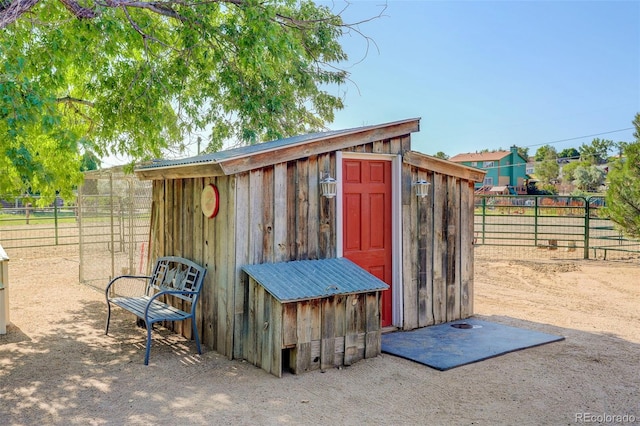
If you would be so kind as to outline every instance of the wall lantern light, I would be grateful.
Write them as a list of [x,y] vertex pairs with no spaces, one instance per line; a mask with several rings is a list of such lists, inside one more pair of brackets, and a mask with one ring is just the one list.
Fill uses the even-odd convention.
[[325,172],[323,178],[320,182],[321,190],[321,196],[328,198],[332,198],[336,196],[337,192],[337,182],[335,178],[330,177],[329,172]]
[[429,190],[430,182],[426,181],[427,180],[420,179],[414,183],[415,188],[416,196],[423,198],[427,197],[429,193]]

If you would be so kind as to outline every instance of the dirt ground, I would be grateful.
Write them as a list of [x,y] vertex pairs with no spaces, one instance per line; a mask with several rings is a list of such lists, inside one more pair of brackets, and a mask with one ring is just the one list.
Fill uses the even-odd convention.
[[103,334],[106,308],[102,293],[78,283],[78,260],[73,256],[36,259],[13,257],[10,262],[11,322],[6,335],[0,336],[0,424],[7,425],[64,424],[99,425],[103,424],[180,425],[236,424],[241,425],[325,424],[554,425],[584,423],[640,423],[640,264],[639,260],[615,261],[516,261],[476,261],[475,310],[480,319],[566,336],[566,340],[509,354],[444,372],[389,355],[361,361],[350,367],[277,378],[240,360],[229,360],[210,350],[198,357],[194,344],[163,330],[155,336],[149,367],[143,365],[145,334],[124,311],[117,311],[108,337]]

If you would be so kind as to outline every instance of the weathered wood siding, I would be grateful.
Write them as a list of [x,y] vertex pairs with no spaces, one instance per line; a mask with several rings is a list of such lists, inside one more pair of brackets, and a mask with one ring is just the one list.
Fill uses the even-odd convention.
[[[403,177],[402,213],[403,219],[403,279],[404,317],[403,329],[408,330],[468,317],[473,314],[473,198],[474,182],[404,164],[402,173]],[[424,198],[416,197],[411,183],[423,178],[431,183],[431,194]]]
[[245,360],[281,378],[284,367],[296,375],[308,371],[352,364],[362,359],[374,357],[380,354],[381,348],[380,309],[381,298],[379,292],[333,296],[309,300],[286,303],[280,303],[252,278],[248,278],[248,314],[244,319],[249,322],[245,343]]
[[[197,313],[198,327],[202,335],[202,344],[224,354],[230,354],[232,346],[233,306],[235,277],[235,218],[236,214],[235,197],[235,176],[223,176],[214,178],[156,180],[153,185],[151,239],[152,243],[150,255],[153,259],[165,255],[183,256],[207,267],[207,272]],[[200,195],[205,184],[215,183],[220,194],[220,211],[214,219],[208,219],[203,216],[200,206]],[[191,339],[191,324],[166,324]]]

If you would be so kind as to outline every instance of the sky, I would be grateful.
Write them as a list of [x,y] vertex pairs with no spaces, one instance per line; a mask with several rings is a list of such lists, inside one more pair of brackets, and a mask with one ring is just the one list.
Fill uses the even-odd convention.
[[[358,29],[375,42],[368,45],[363,37],[353,33],[344,37],[343,46],[351,61],[347,68],[352,82],[345,87],[331,89],[331,93],[344,96],[345,108],[337,112],[331,130],[377,124],[417,117],[421,118],[421,131],[412,135],[412,149],[428,154],[440,151],[450,155],[487,149],[507,149],[513,145],[528,147],[531,155],[540,145],[551,144],[559,151],[591,142],[595,137],[616,141],[634,141],[631,121],[640,110],[640,1],[397,1],[389,0],[380,18],[359,25]],[[353,1],[343,15],[345,21],[352,22],[378,15],[384,8],[384,1]],[[345,2],[326,3],[336,12],[345,6]]]
[[[342,44],[350,59],[343,67],[350,73],[350,82],[344,86],[327,88],[331,94],[343,97],[345,108],[336,112],[334,122],[327,125],[332,131],[421,117],[421,131],[412,135],[412,149],[432,155],[440,151],[450,156],[483,150],[507,149],[513,145],[528,147],[531,156],[542,145],[549,144],[560,150],[590,143],[595,137],[617,141],[634,141],[631,121],[640,110],[640,1],[517,1],[419,1],[371,0],[350,2],[315,0],[342,14],[344,21],[350,23],[366,21],[356,26],[370,41],[353,31],[343,37]],[[109,157],[102,162],[104,167],[129,161],[118,157]]]

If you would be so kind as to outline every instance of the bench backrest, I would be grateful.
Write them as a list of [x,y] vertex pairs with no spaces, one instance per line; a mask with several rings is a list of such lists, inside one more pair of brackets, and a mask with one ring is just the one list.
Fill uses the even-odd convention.
[[190,291],[197,293],[195,294],[174,296],[192,303],[198,299],[206,272],[205,268],[187,259],[171,256],[158,258],[156,262],[154,268],[149,284],[148,293],[153,289],[159,291],[171,290]]

